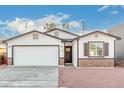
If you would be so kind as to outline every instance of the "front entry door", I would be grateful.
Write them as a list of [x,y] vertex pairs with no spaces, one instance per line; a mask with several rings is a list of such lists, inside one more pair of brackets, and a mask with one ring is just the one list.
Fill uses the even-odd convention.
[[65,63],[72,63],[72,46],[65,46]]

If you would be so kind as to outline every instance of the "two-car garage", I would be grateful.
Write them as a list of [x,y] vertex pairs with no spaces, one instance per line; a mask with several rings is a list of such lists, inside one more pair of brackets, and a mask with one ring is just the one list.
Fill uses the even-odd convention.
[[[43,33],[38,31],[33,31],[31,32],[30,32],[17,36],[13,38],[11,38],[7,40],[5,40],[7,47],[7,53],[8,61],[8,65],[21,66],[58,66],[59,62],[60,54],[60,47],[62,43],[62,39],[49,35]],[[35,39],[34,37],[35,34]]]
[[58,50],[59,52],[58,48],[59,50],[58,46],[42,46],[38,45],[40,46],[13,46],[13,65],[16,66],[58,66],[59,56],[59,54]]

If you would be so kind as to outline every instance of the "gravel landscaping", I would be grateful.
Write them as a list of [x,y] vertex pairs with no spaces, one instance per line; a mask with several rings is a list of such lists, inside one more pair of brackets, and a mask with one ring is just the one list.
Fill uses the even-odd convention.
[[60,67],[59,70],[59,87],[77,88],[124,88],[124,67],[107,68],[105,67],[106,68],[102,67],[104,68],[97,67],[91,68],[93,67],[86,68],[88,67],[80,68],[64,67]]

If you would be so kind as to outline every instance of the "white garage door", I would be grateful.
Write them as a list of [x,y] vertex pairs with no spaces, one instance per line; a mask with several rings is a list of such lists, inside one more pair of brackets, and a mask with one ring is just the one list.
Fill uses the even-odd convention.
[[13,62],[14,66],[58,66],[58,59],[59,61],[58,56],[58,46],[14,46],[13,51]]

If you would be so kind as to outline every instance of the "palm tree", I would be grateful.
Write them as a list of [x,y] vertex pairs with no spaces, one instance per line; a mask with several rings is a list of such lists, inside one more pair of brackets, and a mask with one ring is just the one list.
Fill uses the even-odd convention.
[[63,28],[67,30],[68,28],[69,30],[69,26],[70,27],[68,23],[64,23],[63,26]]
[[54,23],[46,23],[44,28],[48,31],[53,29],[56,28],[56,24]]

